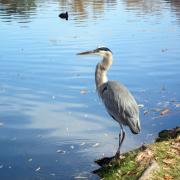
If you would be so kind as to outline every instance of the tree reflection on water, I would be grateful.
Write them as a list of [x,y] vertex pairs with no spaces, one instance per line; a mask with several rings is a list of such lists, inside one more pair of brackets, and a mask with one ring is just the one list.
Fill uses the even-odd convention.
[[174,12],[176,15],[179,22],[180,20],[180,1],[178,0],[169,0],[171,1],[168,0],[166,1],[171,3],[171,8],[173,13]]
[[23,15],[21,16],[26,15],[27,15],[29,11],[35,10],[36,6],[36,0],[27,0],[29,1],[21,0],[0,0],[1,9],[0,9],[1,11],[5,10],[6,14],[11,15],[16,14]]
[[141,0],[123,0],[123,1],[126,6],[128,10],[137,10],[138,13],[143,14],[149,14],[158,13],[159,14],[162,10],[170,7],[171,11],[175,14],[178,20],[180,20],[180,1],[178,0],[145,0],[147,1]]
[[[64,0],[57,0],[60,6],[60,10],[63,11],[63,10],[66,11],[68,10],[72,12],[72,13],[76,13],[80,14],[79,19],[87,19],[88,17],[89,11],[88,13],[87,9],[93,10],[91,12],[95,15],[100,14],[98,15],[103,14],[107,4],[107,7],[111,7],[116,5],[116,0],[103,0],[95,1],[89,0],[85,1],[81,0],[74,0],[70,1]],[[43,2],[39,0],[27,0],[29,1],[23,0],[0,0],[0,4],[1,8],[0,9],[1,13],[5,14],[6,16],[19,15],[18,18],[24,18],[24,17],[28,18],[31,14],[33,11],[34,13],[36,9],[43,4],[45,4],[48,2],[46,1]],[[78,20],[78,18],[75,18],[75,20]]]
[[[111,9],[116,7],[118,3],[117,0],[101,0],[97,1],[89,0],[83,1],[85,0],[56,0],[59,5],[60,11],[70,11],[72,14],[79,15],[72,18],[76,21],[86,20],[91,17],[92,18],[98,18],[102,16],[107,9]],[[145,0],[147,1],[141,0],[122,0],[122,2],[126,7],[127,10],[135,10],[139,13],[143,14],[150,13],[160,13],[162,9],[163,9],[169,4],[171,8],[172,12],[176,14],[178,19],[180,19],[180,1],[178,0]],[[9,19],[14,18],[11,16],[16,15],[18,15],[18,18],[29,18],[33,12],[34,14],[38,7],[49,2],[45,1],[35,0],[0,0],[0,8],[1,14],[8,16],[9,16]],[[94,16],[89,16],[92,14]]]

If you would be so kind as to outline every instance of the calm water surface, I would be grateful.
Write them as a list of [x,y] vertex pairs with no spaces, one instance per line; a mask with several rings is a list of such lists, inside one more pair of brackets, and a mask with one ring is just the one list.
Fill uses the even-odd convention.
[[[77,0],[70,0],[66,1],[60,0],[47,1],[37,0],[0,0],[0,145],[0,179],[76,179],[80,178],[99,179],[96,175],[90,173],[99,167],[93,161],[104,156],[112,156],[117,150],[119,126],[109,117],[95,91],[94,78],[94,72],[95,66],[100,59],[96,57],[89,57],[83,58],[75,55],[80,51],[93,49],[99,46],[107,46],[113,51],[114,63],[109,73],[109,79],[119,80],[128,87],[137,99],[138,103],[145,105],[141,110],[142,133],[134,137],[127,128],[127,135],[122,150],[125,151],[153,141],[159,130],[174,127],[180,124],[180,5],[180,1],[176,0],[118,0],[85,1]],[[58,14],[65,11],[69,11],[69,21],[59,19]],[[160,111],[164,108],[170,108],[170,113],[164,116],[160,116]]]

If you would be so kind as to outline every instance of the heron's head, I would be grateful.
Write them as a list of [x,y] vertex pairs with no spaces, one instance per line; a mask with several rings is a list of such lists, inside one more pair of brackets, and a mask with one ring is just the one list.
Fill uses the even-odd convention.
[[100,47],[94,50],[87,51],[76,54],[79,55],[92,55],[90,54],[94,55],[92,54],[96,55],[99,55],[103,57],[111,57],[112,55],[112,51],[108,48],[104,47]]

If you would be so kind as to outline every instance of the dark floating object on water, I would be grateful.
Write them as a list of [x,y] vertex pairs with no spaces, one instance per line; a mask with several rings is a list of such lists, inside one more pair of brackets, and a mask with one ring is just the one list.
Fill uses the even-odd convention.
[[64,13],[59,14],[59,16],[60,18],[68,20],[68,12]]

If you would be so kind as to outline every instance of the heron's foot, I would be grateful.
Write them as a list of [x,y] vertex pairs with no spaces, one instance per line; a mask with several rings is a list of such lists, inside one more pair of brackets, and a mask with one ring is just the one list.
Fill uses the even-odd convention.
[[114,157],[116,161],[117,160],[120,160],[120,151],[117,151]]
[[95,161],[98,165],[103,166],[107,165],[107,164],[111,163],[112,159],[113,161],[114,156],[112,157],[105,157],[101,159],[99,159]]

